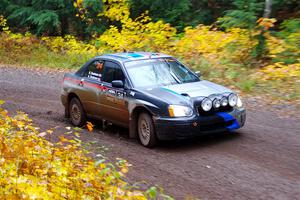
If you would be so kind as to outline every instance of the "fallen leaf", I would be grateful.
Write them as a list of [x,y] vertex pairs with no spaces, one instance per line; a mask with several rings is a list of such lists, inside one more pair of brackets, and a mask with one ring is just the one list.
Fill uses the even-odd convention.
[[86,125],[89,132],[92,132],[93,130],[94,125],[90,122],[87,122],[87,125]]

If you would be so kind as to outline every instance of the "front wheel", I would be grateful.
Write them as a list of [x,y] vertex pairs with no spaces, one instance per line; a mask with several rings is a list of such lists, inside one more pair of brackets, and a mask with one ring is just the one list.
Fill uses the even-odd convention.
[[139,139],[142,145],[146,147],[153,147],[157,144],[157,140],[153,123],[152,119],[150,115],[146,113],[143,113],[139,115],[138,122],[138,131]]
[[72,98],[69,104],[69,110],[71,121],[74,126],[82,127],[86,122],[86,117],[85,112],[80,101],[76,98]]

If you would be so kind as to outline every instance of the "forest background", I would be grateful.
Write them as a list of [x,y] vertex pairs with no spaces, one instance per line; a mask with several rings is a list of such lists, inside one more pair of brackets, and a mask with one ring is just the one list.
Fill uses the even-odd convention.
[[248,94],[254,92],[267,95],[273,99],[294,101],[299,99],[300,89],[299,83],[300,71],[299,57],[300,47],[300,3],[296,0],[214,0],[176,0],[170,1],[164,0],[31,0],[0,0],[0,29],[1,33],[0,48],[1,63],[6,64],[33,66],[42,66],[60,68],[78,68],[89,59],[96,55],[105,53],[129,51],[150,51],[168,53],[178,58],[184,63],[195,70],[200,70],[204,78],[220,83],[225,84]]

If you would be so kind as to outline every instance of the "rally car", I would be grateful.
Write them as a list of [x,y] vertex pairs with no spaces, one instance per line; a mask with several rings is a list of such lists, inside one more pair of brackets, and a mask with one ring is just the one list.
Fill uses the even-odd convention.
[[159,53],[137,52],[108,54],[93,58],[84,65],[75,73],[66,73],[63,79],[63,87],[61,95],[61,101],[65,108],[65,115],[70,118],[72,124],[79,127],[85,125],[87,117],[98,118],[125,127],[129,128],[129,136],[132,138],[139,138],[141,144],[147,147],[153,147],[160,140],[165,140],[185,138],[206,134],[231,131],[239,128],[244,125],[246,117],[246,112],[238,95],[229,89],[220,85],[201,79],[199,74],[192,71],[172,56]]

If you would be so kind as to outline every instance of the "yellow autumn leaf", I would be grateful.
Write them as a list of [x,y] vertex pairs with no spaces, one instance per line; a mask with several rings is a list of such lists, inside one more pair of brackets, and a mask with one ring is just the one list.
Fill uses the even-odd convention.
[[92,132],[93,130],[94,125],[90,122],[87,122],[86,126],[89,132]]

